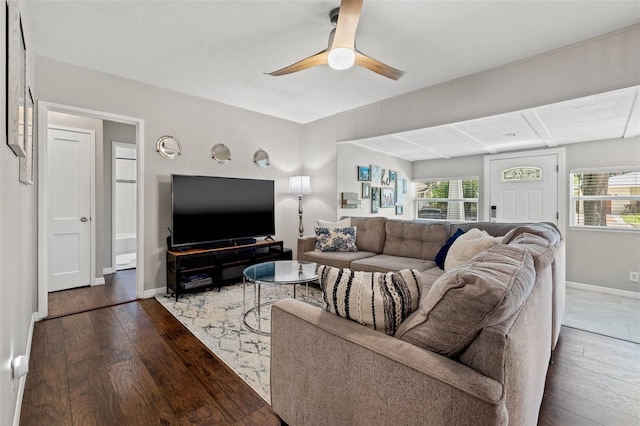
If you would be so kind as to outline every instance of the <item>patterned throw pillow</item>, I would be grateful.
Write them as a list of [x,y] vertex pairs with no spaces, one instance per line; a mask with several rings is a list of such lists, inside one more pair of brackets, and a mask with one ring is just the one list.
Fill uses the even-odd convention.
[[355,242],[356,240],[356,227],[344,227],[340,228],[320,227],[315,227],[316,241],[315,249],[318,251],[327,252],[357,252],[358,250]]
[[375,330],[381,331],[389,335],[393,335],[404,320],[413,312],[417,310],[422,286],[422,276],[417,270],[407,269],[396,272],[366,272],[321,265],[318,269],[318,274],[321,287],[323,291],[324,309],[339,316],[359,323]]

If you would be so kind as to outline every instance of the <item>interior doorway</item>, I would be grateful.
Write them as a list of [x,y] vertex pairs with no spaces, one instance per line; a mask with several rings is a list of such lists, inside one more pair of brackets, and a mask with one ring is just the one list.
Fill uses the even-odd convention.
[[112,194],[112,265],[116,271],[136,268],[137,261],[136,248],[136,188],[137,184],[136,167],[136,150],[134,144],[112,141],[112,178],[111,182]]
[[[83,292],[83,298],[90,296],[95,300],[85,300],[84,306],[98,307],[143,297],[144,289],[144,264],[138,260],[144,259],[142,211],[143,212],[142,182],[143,153],[141,141],[144,140],[144,120],[110,113],[45,102],[38,102],[38,140],[44,142],[38,144],[38,270],[38,319],[48,317],[50,299],[62,298],[73,299]],[[48,220],[54,203],[52,199],[53,185],[48,178],[50,171],[50,163],[49,128],[55,114],[59,114],[121,125],[130,129],[132,142],[129,147],[135,151],[135,165],[127,171],[133,174],[135,185],[128,188],[128,202],[135,207],[128,209],[136,213],[127,219],[126,227],[129,236],[133,238],[133,247],[127,245],[127,251],[131,260],[135,259],[135,269],[129,268],[125,271],[117,271],[116,264],[112,260],[114,251],[112,235],[114,231],[111,202],[112,198],[112,153],[111,138],[104,138],[103,143],[96,148],[95,172],[94,176],[102,181],[91,194],[96,200],[96,221],[91,226],[97,226],[98,243],[90,256],[95,265],[90,278],[90,286],[62,291],[57,294],[49,292],[55,289],[49,276],[47,266],[56,259],[49,245],[51,238],[51,225]],[[122,284],[127,281],[133,290],[128,293],[107,284],[112,283]],[[87,309],[78,307],[78,312]],[[105,297],[110,292],[112,297]]]

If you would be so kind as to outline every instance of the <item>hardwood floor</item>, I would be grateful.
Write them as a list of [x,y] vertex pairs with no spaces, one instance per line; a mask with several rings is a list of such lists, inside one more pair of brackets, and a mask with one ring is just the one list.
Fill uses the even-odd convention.
[[[22,406],[21,425],[86,425],[90,424],[163,425],[279,425],[279,420],[267,404],[242,380],[212,353],[154,299],[145,299],[129,303],[39,322],[35,326],[30,364]],[[564,327],[549,372],[539,420],[539,425],[640,425],[640,345],[570,328]]]
[[103,307],[110,306],[132,301],[136,299],[136,269],[120,270],[113,274],[105,275],[105,285],[100,285],[83,287],[48,293],[48,318],[53,318]]

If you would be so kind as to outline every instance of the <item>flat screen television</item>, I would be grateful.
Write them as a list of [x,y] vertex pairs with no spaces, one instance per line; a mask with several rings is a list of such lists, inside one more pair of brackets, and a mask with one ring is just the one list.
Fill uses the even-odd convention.
[[245,239],[275,235],[274,190],[274,180],[266,180],[222,177],[179,175],[172,174],[172,201],[171,246],[175,248],[183,248],[212,245],[219,246]]

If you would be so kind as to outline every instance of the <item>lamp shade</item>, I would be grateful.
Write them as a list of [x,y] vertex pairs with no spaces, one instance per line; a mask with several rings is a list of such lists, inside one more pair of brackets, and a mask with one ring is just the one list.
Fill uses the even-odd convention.
[[289,178],[289,187],[288,194],[296,194],[298,195],[303,194],[307,194],[311,193],[310,176],[293,176]]

